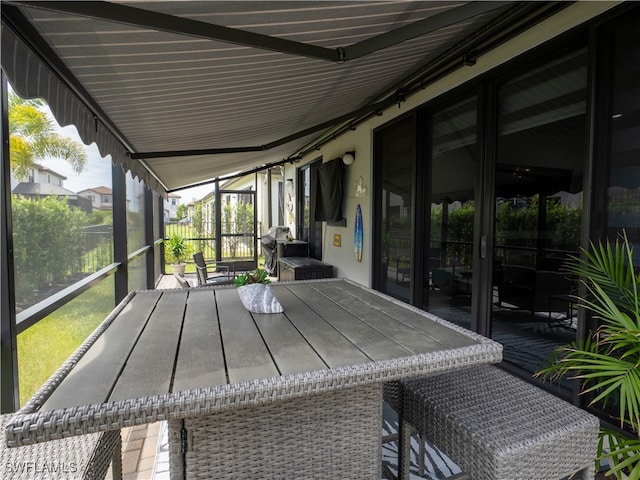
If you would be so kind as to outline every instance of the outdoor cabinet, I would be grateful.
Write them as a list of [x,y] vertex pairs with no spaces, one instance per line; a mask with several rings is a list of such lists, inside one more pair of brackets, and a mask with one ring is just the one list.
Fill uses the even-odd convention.
[[281,265],[279,261],[281,258],[288,257],[309,257],[309,243],[305,241],[299,240],[292,240],[285,242],[281,242],[277,244],[277,274],[279,279],[281,278],[280,265]]
[[325,278],[333,278],[333,266],[322,262],[316,259],[307,257],[285,257],[279,259],[279,269],[280,275],[278,280],[282,281],[305,280]]
[[278,258],[289,257],[309,257],[309,243],[304,241],[298,240],[293,240],[291,241],[278,243],[277,247],[278,253]]

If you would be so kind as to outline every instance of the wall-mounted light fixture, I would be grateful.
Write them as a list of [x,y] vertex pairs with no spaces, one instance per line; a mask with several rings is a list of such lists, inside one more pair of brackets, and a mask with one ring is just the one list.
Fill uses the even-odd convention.
[[293,179],[291,178],[287,178],[286,181],[286,186],[290,188],[293,188]]
[[342,157],[343,163],[346,165],[350,165],[354,162],[355,158],[355,151],[347,151]]

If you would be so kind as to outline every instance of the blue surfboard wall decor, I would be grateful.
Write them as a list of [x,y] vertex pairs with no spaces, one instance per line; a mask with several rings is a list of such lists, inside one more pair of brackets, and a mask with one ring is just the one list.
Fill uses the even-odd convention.
[[355,257],[358,262],[362,262],[363,240],[363,226],[362,213],[360,204],[358,204],[356,208],[355,224],[354,229],[354,247]]

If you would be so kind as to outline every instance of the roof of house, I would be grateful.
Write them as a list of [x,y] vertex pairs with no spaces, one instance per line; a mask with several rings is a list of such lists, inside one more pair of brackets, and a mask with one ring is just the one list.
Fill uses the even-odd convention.
[[64,180],[65,180],[69,177],[67,177],[59,173],[44,165],[37,163],[33,163],[33,168],[43,172],[49,172]]
[[76,193],[63,187],[51,184],[45,183],[21,182],[13,189],[13,193],[16,194],[28,196],[46,195],[65,196],[77,196]]
[[108,187],[104,186],[97,186],[99,187],[94,187],[87,189],[82,190],[79,192],[80,194],[89,192],[93,192],[98,194],[101,195],[112,195],[112,189]]

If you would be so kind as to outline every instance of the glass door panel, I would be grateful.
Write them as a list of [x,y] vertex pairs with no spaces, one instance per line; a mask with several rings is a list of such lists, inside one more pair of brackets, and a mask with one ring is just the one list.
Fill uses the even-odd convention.
[[298,190],[297,195],[298,201],[297,212],[296,239],[309,242],[309,256],[318,259],[322,260],[322,222],[312,220],[315,216],[315,204],[317,184],[317,171],[322,162],[318,160],[298,169]]
[[[632,243],[636,245],[640,244],[640,101],[640,83],[638,79],[638,62],[629,59],[640,59],[640,49],[638,45],[637,37],[640,22],[637,18],[615,29],[613,64],[611,75],[612,91],[610,125],[610,167],[609,180],[606,198],[607,236],[613,240],[624,229]],[[640,248],[635,248],[634,266],[640,267]]]
[[380,204],[378,208],[381,215],[381,250],[379,270],[380,274],[376,282],[377,288],[383,292],[405,301],[409,302],[411,297],[412,271],[412,250],[413,246],[412,233],[412,198],[414,186],[413,166],[415,161],[415,134],[413,117],[392,124],[376,135],[380,153],[378,158],[380,175]]
[[577,316],[569,297],[575,286],[562,270],[562,264],[567,255],[578,252],[581,232],[583,171],[585,146],[587,63],[586,50],[580,50],[530,71],[503,85],[499,90],[497,156],[495,172],[495,238],[493,282],[495,287],[492,311],[492,337],[504,345],[504,360],[532,374],[544,364],[554,347],[575,339]]
[[468,328],[470,324],[472,293],[472,261],[475,205],[474,201],[477,158],[476,141],[477,108],[475,96],[433,113],[431,121],[431,173],[428,177],[431,195],[430,209],[429,242],[424,253],[426,278],[423,294],[426,309],[441,317]]

